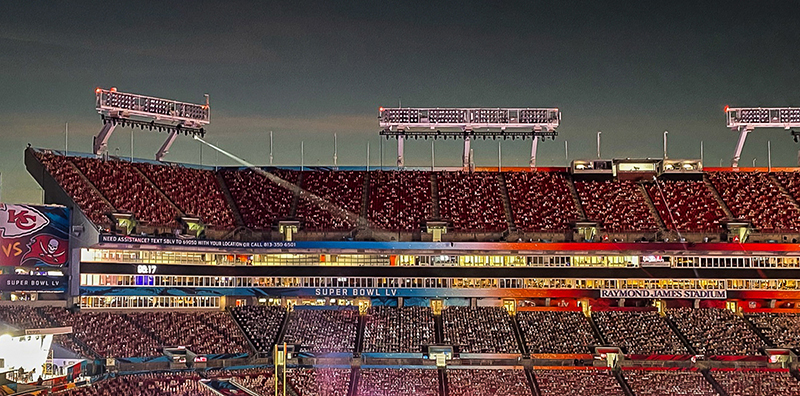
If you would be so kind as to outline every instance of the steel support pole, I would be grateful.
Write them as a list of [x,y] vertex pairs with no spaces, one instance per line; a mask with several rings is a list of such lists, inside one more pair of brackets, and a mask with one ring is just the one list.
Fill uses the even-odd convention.
[[740,135],[735,148],[735,152],[731,162],[732,167],[738,168],[741,155],[748,133],[752,131],[744,127],[740,127],[739,130]]

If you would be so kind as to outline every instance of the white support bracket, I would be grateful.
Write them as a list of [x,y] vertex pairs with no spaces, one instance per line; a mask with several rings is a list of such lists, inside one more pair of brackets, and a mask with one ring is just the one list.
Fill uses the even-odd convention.
[[470,165],[470,157],[471,139],[469,136],[465,136],[463,146],[464,146],[462,160],[462,166],[464,170],[468,170]]
[[167,138],[161,147],[155,155],[155,159],[161,162],[167,153],[168,155],[169,149],[176,139],[178,135],[178,130],[171,130]]
[[93,142],[93,151],[95,155],[102,155],[108,151],[108,142],[114,130],[115,130],[116,124],[108,120],[107,121],[97,136],[94,137]]
[[403,168],[404,166],[404,136],[400,135],[398,136],[397,137],[397,167],[399,168]]
[[754,128],[750,126],[739,126],[738,129],[740,135],[735,148],[735,152],[731,162],[732,167],[738,168],[739,161],[741,157],[741,153],[742,151],[748,134],[753,131]]
[[530,162],[529,164],[531,168],[536,168],[536,159],[538,147],[539,139],[540,138],[535,136],[532,140],[531,147],[531,153]]

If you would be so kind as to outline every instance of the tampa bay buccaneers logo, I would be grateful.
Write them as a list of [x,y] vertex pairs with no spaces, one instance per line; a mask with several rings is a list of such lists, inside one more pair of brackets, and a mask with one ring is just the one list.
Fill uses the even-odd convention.
[[58,266],[66,264],[67,260],[67,249],[68,243],[48,234],[44,234],[33,237],[28,245],[28,252],[22,257],[21,263],[30,260],[37,260],[49,265]]

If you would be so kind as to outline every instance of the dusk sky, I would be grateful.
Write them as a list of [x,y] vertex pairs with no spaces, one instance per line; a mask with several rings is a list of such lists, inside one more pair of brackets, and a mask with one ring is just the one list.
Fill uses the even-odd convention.
[[[102,123],[94,108],[95,86],[200,103],[208,92],[213,116],[206,139],[254,163],[267,164],[269,130],[275,131],[275,165],[300,165],[300,142],[304,140],[306,165],[332,165],[333,133],[339,134],[339,165],[364,165],[366,145],[370,141],[372,166],[379,164],[378,106],[441,107],[558,107],[564,112],[558,139],[539,144],[539,165],[565,166],[564,140],[569,142],[569,160],[595,157],[595,131],[603,131],[603,157],[661,157],[663,130],[669,130],[669,155],[674,158],[700,158],[700,140],[705,142],[706,166],[729,165],[737,135],[725,128],[723,106],[800,106],[800,5],[797,1],[753,2],[635,2],[569,1],[545,2],[290,1],[286,2],[188,1],[144,2],[0,1],[0,147],[1,199],[6,202],[41,202],[41,190],[24,169],[23,152],[28,142],[37,147],[64,149],[64,122],[70,122],[70,150],[87,152]],[[768,141],[772,142],[774,166],[796,166],[799,147],[784,130],[758,130],[749,137],[740,164],[766,166]],[[151,159],[167,134],[135,130],[134,156]],[[530,142],[506,141],[503,145],[503,166],[527,166]],[[200,143],[181,137],[166,158],[171,161],[199,163]],[[407,166],[430,166],[430,141],[412,141],[406,144]],[[460,142],[437,142],[436,165],[459,165]],[[497,141],[475,142],[476,165],[497,166]],[[109,144],[110,151],[130,156],[130,128],[118,129]],[[384,141],[385,164],[394,163],[395,141]],[[214,165],[217,158],[205,148],[202,163]],[[219,157],[220,166],[232,163]]]

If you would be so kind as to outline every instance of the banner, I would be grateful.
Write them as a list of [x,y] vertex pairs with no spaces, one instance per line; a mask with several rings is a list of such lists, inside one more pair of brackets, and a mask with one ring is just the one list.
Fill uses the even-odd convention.
[[631,298],[654,299],[727,299],[727,290],[682,289],[600,289],[600,298]]
[[69,227],[70,221],[68,209],[64,207],[50,206],[13,205],[0,203],[0,266],[65,267],[69,262]]
[[65,292],[67,283],[66,277],[25,275],[0,275],[0,291],[13,292]]

